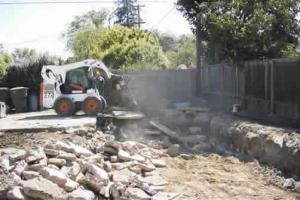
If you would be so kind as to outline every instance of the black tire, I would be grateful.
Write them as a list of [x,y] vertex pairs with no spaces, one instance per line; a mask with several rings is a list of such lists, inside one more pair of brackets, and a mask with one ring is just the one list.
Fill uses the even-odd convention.
[[70,99],[65,97],[61,97],[63,98],[60,98],[55,101],[54,108],[57,114],[61,116],[70,116],[74,114],[76,109],[75,107],[75,103]]
[[96,115],[103,110],[103,106],[102,102],[99,98],[95,97],[88,97],[83,101],[82,106],[82,110],[86,113],[84,114],[91,115]]

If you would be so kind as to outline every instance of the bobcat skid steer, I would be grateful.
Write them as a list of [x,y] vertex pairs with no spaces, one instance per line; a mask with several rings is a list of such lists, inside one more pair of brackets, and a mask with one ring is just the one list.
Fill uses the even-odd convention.
[[49,109],[54,108],[58,115],[65,116],[70,116],[79,110],[83,110],[88,115],[95,115],[104,111],[107,106],[106,100],[101,92],[93,86],[92,81],[96,71],[100,71],[101,75],[104,79],[104,82],[118,75],[113,75],[101,61],[93,60],[85,60],[80,62],[59,66],[50,65],[48,66],[43,66],[41,73],[44,82],[41,85],[41,91],[40,100],[43,107]]

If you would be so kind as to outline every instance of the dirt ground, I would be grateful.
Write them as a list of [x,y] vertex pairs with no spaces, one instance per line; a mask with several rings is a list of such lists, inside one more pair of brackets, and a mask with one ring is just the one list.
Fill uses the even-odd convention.
[[[228,199],[232,200],[237,199],[245,200],[250,199],[300,199],[300,195],[280,188],[279,186],[282,178],[276,175],[276,170],[261,166],[256,161],[248,162],[244,162],[235,157],[227,157],[209,152],[205,154],[194,155],[192,159],[186,160],[180,157],[172,158],[165,158],[167,163],[168,168],[161,168],[160,171],[165,180],[169,182],[166,190],[182,193],[181,199],[187,200],[216,199]],[[81,136],[73,134],[63,134],[59,132],[43,132],[41,133],[6,133],[0,137],[0,148],[14,147],[27,149],[36,145],[41,145],[52,140],[66,140],[88,146],[88,138],[85,136]],[[0,172],[0,182],[5,178],[4,174]]]
[[241,200],[252,199],[272,199],[276,200],[283,199],[300,199],[298,194],[286,191],[278,187],[281,178],[277,176],[275,170],[262,167],[256,162],[251,162],[245,163],[234,157],[225,157],[215,154],[209,154],[205,156],[201,155],[196,155],[192,160],[185,160],[181,158],[167,159],[168,168],[161,170],[162,176],[169,182],[168,191],[175,191],[183,193],[182,199],[186,200],[231,199],[229,200],[237,199]]

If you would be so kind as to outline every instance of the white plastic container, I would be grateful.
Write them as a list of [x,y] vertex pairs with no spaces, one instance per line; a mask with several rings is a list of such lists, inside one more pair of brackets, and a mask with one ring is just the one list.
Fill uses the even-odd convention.
[[5,118],[6,116],[6,104],[4,102],[0,102],[0,118]]

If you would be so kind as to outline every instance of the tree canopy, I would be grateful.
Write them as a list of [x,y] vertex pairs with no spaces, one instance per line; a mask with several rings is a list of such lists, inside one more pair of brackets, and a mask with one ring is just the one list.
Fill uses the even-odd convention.
[[66,31],[63,35],[63,36],[67,41],[67,46],[70,44],[76,32],[82,29],[84,29],[88,27],[95,28],[99,29],[99,28],[103,27],[104,23],[108,16],[108,11],[104,9],[97,11],[93,10],[89,11],[83,15],[75,16],[73,20],[70,22]]
[[208,42],[210,50],[218,52],[218,60],[214,59],[215,62],[223,61],[228,59],[236,61],[254,59],[258,59],[284,57],[291,57],[296,55],[296,47],[298,42],[299,28],[299,22],[297,19],[299,0],[230,0],[226,1],[216,0],[178,0],[178,8],[190,22],[195,30],[197,29],[200,39]]
[[124,70],[151,68],[158,68],[167,66],[167,60],[162,51],[157,38],[153,33],[146,30],[142,30],[137,28],[129,28],[121,26],[113,26],[115,27],[98,30],[98,29],[88,28],[81,30],[76,33],[73,41],[71,47],[75,57],[79,60],[90,58],[100,59],[104,61],[105,64],[114,69],[126,69]]
[[115,24],[117,24],[128,27],[132,27],[138,24],[140,20],[140,16],[138,14],[137,0],[117,0],[117,8],[115,13],[116,21],[115,19]]
[[38,55],[35,49],[25,48],[16,48],[12,53],[13,58],[15,63],[34,62],[32,61],[35,61],[38,57]]
[[179,37],[166,33],[161,33],[157,31],[155,31],[155,33],[159,39],[159,42],[162,49],[166,55],[169,61],[169,67],[174,68],[178,67],[179,65],[183,64],[188,67],[190,67],[195,64],[196,59],[196,55],[195,38],[193,35],[183,35]]
[[0,79],[2,79],[6,73],[6,71],[9,65],[12,64],[12,60],[11,56],[7,53],[3,51],[0,51]]

